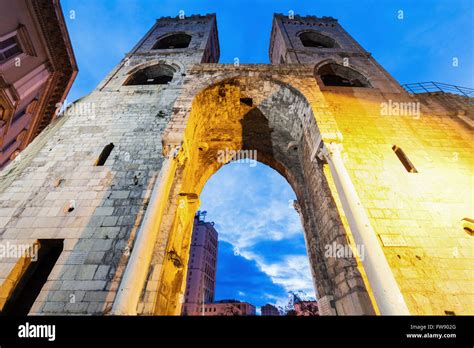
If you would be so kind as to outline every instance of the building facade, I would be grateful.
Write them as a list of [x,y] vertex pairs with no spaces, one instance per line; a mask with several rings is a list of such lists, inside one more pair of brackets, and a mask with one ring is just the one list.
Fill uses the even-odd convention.
[[199,315],[208,316],[256,316],[256,311],[255,306],[247,302],[243,302],[236,300],[230,299],[232,300],[223,300],[217,301],[213,303],[208,303],[201,307]]
[[215,291],[218,244],[218,234],[214,227],[214,222],[205,222],[202,213],[198,211],[195,217],[194,221],[188,268],[186,282],[186,289],[182,311],[182,315],[202,315],[203,310],[206,314],[205,305],[213,302]]
[[[219,46],[216,15],[161,18],[93,92],[79,101],[94,104],[95,118],[78,110],[59,118],[42,133],[0,175],[0,243],[21,246],[38,246],[43,251],[36,267],[51,267],[47,279],[37,279],[38,294],[24,311],[33,314],[99,314],[180,315],[185,294],[193,225],[200,195],[208,178],[224,165],[218,155],[221,150],[255,150],[259,161],[272,167],[287,179],[298,197],[294,205],[300,215],[321,315],[368,314],[474,314],[472,215],[472,140],[473,98],[445,93],[409,94],[334,18],[274,15],[269,52],[271,64],[218,64]],[[0,295],[3,310],[19,305],[14,300],[23,294],[31,258],[11,255],[0,260]]]
[[264,316],[279,316],[280,314],[278,308],[273,305],[269,304],[265,304],[265,305],[261,307],[261,315]]
[[297,316],[319,316],[319,310],[317,301],[299,301],[294,303],[294,309]]
[[0,32],[0,170],[12,160],[54,119],[74,80],[78,70],[60,5],[58,0],[41,1],[37,0],[30,1],[22,0],[17,1],[7,0],[0,0],[1,11]]

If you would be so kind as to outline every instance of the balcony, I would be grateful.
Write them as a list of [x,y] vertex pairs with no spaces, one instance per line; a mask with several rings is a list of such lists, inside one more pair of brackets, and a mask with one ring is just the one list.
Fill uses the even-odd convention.
[[425,93],[429,94],[440,93],[450,93],[472,98],[474,97],[474,89],[465,87],[462,87],[454,85],[436,82],[422,82],[418,83],[405,84],[401,86],[408,92],[412,94],[416,94]]

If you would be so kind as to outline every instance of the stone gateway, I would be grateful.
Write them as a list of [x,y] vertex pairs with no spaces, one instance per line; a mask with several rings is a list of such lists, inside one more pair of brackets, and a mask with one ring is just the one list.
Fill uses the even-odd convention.
[[[248,153],[284,176],[296,194],[295,208],[301,217],[309,260],[321,315],[424,314],[474,314],[473,243],[473,173],[472,122],[474,111],[473,98],[446,93],[409,94],[381,65],[344,30],[335,18],[274,15],[269,52],[271,64],[218,64],[219,46],[216,15],[161,18],[97,87],[46,128],[21,155],[0,173],[0,243],[40,245],[40,258],[56,260],[28,313],[33,314],[77,314],[180,315],[194,218],[199,205],[199,196],[208,179],[231,158],[222,159],[221,153]],[[0,259],[0,308],[13,308],[30,262],[23,257]],[[57,260],[41,247],[47,240],[63,240]],[[386,105],[417,105],[416,113],[386,113]],[[327,245],[353,252],[341,257],[326,256]]]

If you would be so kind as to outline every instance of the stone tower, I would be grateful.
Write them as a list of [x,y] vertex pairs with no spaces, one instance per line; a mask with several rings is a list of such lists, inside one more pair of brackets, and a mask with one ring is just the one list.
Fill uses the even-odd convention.
[[[314,66],[316,78],[319,85],[323,88],[324,84],[321,78],[325,72],[335,72],[346,75],[349,81],[355,81],[358,87],[367,85],[384,91],[402,91],[402,87],[376,62],[371,55],[353,39],[333,17],[300,16],[296,15],[291,18],[281,14],[274,15],[270,49],[269,53],[271,64],[310,64]],[[370,81],[365,77],[370,75]],[[321,67],[324,71],[318,71]]]
[[[9,253],[0,260],[0,307],[5,313],[58,314],[180,314],[182,305],[194,217],[199,205],[199,196],[208,178],[226,163],[218,155],[221,151],[256,151],[258,160],[274,168],[287,179],[298,197],[294,205],[301,218],[321,314],[473,314],[473,279],[469,276],[473,261],[472,162],[471,129],[474,109],[472,98],[447,93],[410,95],[332,18],[274,16],[270,47],[271,65],[218,65],[219,47],[215,15],[160,19],[93,92],[74,103],[17,158],[0,173],[0,244],[14,250],[31,247],[31,255]],[[43,276],[31,277],[37,271]]]
[[[99,85],[93,92],[71,105],[28,149],[20,158],[2,172],[1,191],[13,198],[2,202],[0,224],[2,243],[12,242],[20,247],[38,245],[46,251],[49,240],[60,241],[62,249],[54,267],[29,313],[108,313],[112,302],[111,291],[116,292],[137,228],[141,222],[150,194],[150,188],[159,173],[163,160],[161,135],[172,114],[175,101],[180,94],[187,70],[193,64],[218,62],[219,46],[215,15],[197,16],[181,18],[161,18]],[[19,301],[26,302],[18,293],[17,283],[32,261],[27,258],[13,257],[2,259],[0,307],[4,306],[7,298],[20,298],[5,312],[15,312]],[[55,146],[46,148],[51,141]]]
[[[214,14],[205,16],[194,16],[179,18],[173,18],[165,17],[160,19],[126,56],[124,60],[106,77],[98,87],[99,90],[115,90],[119,86],[138,86],[132,88],[140,90],[140,86],[149,85],[165,84],[169,82],[173,85],[179,85],[186,74],[186,69],[193,64],[206,63],[217,63],[220,55],[216,18]],[[135,75],[134,67],[139,67],[140,73]],[[159,81],[153,81],[156,76],[164,81]],[[143,67],[151,67],[143,70]]]

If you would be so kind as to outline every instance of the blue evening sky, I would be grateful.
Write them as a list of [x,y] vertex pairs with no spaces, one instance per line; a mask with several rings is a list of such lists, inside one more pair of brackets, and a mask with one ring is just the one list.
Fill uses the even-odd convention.
[[[300,0],[296,1],[274,0],[61,0],[62,5],[79,67],[79,74],[68,97],[68,103],[90,92],[154,24],[156,19],[163,16],[177,16],[182,9],[186,15],[216,13],[221,51],[220,63],[232,63],[237,56],[241,63],[269,63],[268,50],[273,13],[287,13],[291,10],[300,15],[332,16],[338,19],[341,24],[400,83],[435,81],[473,87],[474,65],[474,4],[473,0],[361,0],[357,1],[345,0]],[[215,221],[220,235],[216,299],[234,298],[248,301],[258,306],[268,303],[283,303],[289,290],[303,290],[313,296],[311,278],[305,253],[304,239],[299,218],[288,203],[295,195],[284,179],[265,165],[231,164],[223,168],[208,181],[201,198],[201,208],[208,211],[207,220]],[[453,58],[458,58],[458,67],[452,66]],[[403,19],[398,19],[399,11],[403,11]],[[69,18],[73,10],[75,18]]]

